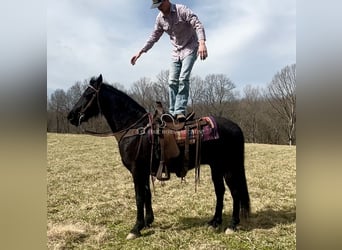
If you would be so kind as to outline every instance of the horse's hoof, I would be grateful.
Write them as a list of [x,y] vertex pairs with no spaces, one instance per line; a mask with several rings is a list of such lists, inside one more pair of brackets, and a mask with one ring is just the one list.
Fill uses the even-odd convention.
[[225,231],[225,234],[230,235],[234,233],[236,231],[233,229],[228,227]]
[[215,232],[220,231],[220,226],[219,225],[215,227],[215,226],[208,224],[207,227],[209,230],[215,231],[217,231]]
[[139,237],[140,236],[133,233],[129,233],[127,237],[126,236],[126,240],[131,240],[135,239]]

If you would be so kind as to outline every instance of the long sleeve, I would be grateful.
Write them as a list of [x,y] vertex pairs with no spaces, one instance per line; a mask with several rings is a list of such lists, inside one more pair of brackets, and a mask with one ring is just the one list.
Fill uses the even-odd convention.
[[196,32],[198,40],[206,40],[205,30],[203,25],[200,21],[197,15],[190,9],[185,6],[182,6],[181,10],[182,16],[186,22],[190,23]]
[[160,38],[163,34],[164,32],[160,25],[159,24],[158,17],[156,20],[154,29],[152,33],[146,42],[142,49],[143,52],[146,52],[153,47],[153,46]]

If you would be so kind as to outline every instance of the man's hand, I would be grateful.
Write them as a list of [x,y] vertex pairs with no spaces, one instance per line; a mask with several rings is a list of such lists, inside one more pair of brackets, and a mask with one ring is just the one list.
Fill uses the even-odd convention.
[[140,51],[138,53],[131,58],[131,64],[134,65],[135,65],[135,64],[137,60],[141,55],[141,54],[144,52]]
[[198,55],[199,55],[201,60],[205,60],[207,58],[208,54],[205,42],[204,40],[200,40],[199,42]]

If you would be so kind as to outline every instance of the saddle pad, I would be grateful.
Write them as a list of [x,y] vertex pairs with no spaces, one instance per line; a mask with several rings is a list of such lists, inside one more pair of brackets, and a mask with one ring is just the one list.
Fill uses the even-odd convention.
[[[217,129],[217,125],[215,120],[213,117],[209,116],[210,117],[202,117],[201,119],[206,121],[208,125],[204,125],[201,129],[201,137],[202,141],[207,141],[212,140],[219,139],[219,135]],[[177,143],[181,143],[185,142],[186,136],[186,130],[178,130],[180,131],[175,131],[175,138],[177,142]],[[199,128],[189,129],[189,143],[194,145],[196,137],[199,131]]]

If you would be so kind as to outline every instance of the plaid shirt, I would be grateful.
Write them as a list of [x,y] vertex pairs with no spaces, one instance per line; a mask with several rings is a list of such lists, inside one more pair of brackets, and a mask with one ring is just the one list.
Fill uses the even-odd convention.
[[146,43],[142,49],[143,52],[147,52],[160,38],[165,31],[170,37],[171,42],[173,46],[172,59],[175,60],[183,59],[188,55],[192,53],[198,49],[198,40],[206,40],[205,31],[203,26],[196,15],[190,9],[183,5],[177,4],[171,4],[171,14],[165,17],[161,11],[156,18],[154,29],[152,33]]

